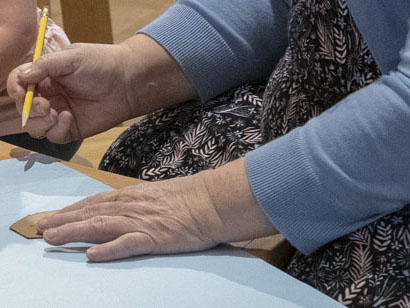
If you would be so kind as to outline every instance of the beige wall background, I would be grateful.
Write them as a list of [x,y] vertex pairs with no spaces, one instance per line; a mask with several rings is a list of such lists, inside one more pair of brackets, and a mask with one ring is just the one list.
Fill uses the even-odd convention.
[[[111,20],[113,33],[114,43],[119,43],[133,35],[137,31],[160,15],[171,5],[176,1],[173,0],[110,0],[109,2],[111,14]],[[60,26],[63,26],[61,10],[60,0],[50,0],[50,5],[52,17]]]

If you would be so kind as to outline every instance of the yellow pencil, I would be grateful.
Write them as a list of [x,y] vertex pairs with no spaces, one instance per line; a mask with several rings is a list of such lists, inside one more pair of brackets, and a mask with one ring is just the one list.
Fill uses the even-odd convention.
[[[38,35],[36,43],[33,61],[34,62],[40,57],[42,52],[45,35],[48,19],[48,15],[49,15],[47,6],[43,7],[39,26]],[[34,94],[35,84],[29,84],[27,90],[23,107],[22,116],[22,127],[24,128],[28,120],[31,107]]]

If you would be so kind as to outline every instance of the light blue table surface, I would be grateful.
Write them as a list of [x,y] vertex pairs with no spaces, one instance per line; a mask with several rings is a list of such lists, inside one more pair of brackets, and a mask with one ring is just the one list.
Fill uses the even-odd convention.
[[[261,260],[253,257],[237,249],[224,247],[202,253],[168,256],[145,256],[107,263],[88,263],[84,253],[75,249],[68,250],[73,252],[59,252],[41,240],[28,240],[9,230],[11,224],[27,215],[43,211],[61,208],[84,197],[111,188],[57,162],[51,162],[44,156],[32,156],[26,160],[8,160],[0,162],[0,307],[157,307],[176,308],[193,307],[197,308],[220,307],[254,308],[263,307],[293,308],[300,307],[322,308],[344,307],[336,302],[308,286],[296,280]],[[77,244],[65,247],[87,246]]]

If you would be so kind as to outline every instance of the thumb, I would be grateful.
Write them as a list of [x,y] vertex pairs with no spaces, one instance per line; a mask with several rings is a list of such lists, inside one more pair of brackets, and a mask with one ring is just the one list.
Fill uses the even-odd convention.
[[33,63],[23,72],[18,75],[18,78],[25,83],[31,83],[35,84],[40,82],[48,77],[52,78],[56,78],[68,75],[73,73],[80,67],[83,57],[78,51],[77,53],[78,48],[67,48],[57,52],[41,56],[38,60]]
[[144,233],[134,232],[136,233],[128,233],[121,236],[113,241],[101,244],[88,249],[86,253],[90,261],[95,262],[103,262],[120,259],[132,256],[151,254],[154,250],[155,245],[153,239],[148,235]]

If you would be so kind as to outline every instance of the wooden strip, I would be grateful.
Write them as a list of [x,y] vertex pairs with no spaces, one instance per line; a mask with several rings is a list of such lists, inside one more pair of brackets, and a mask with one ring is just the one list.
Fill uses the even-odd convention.
[[92,168],[87,167],[73,163],[66,162],[62,161],[63,164],[82,173],[103,183],[110,186],[115,189],[119,189],[135,184],[142,183],[143,181],[133,178],[107,172]]
[[41,7],[46,6],[50,6],[50,1],[48,0],[37,0],[37,6],[41,8]]
[[61,0],[61,5],[64,25],[64,29],[71,41],[72,42],[104,43],[107,44],[113,43],[113,39],[110,13],[109,0]]
[[[143,181],[133,178],[119,175],[87,167],[73,163],[61,161],[65,165],[80,172],[105,184],[110,186],[115,189],[119,189],[131,185],[140,183]],[[8,159],[13,158],[21,158],[28,157],[29,155],[35,153],[23,148],[22,148],[0,141],[0,160]]]

